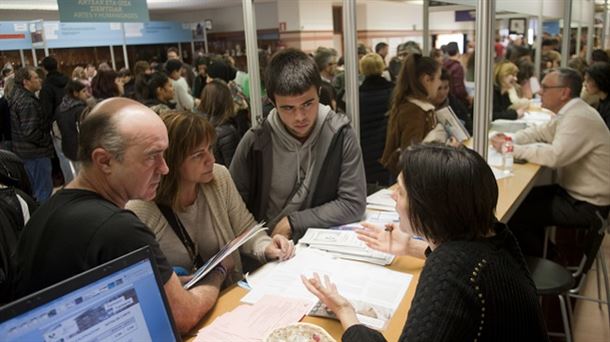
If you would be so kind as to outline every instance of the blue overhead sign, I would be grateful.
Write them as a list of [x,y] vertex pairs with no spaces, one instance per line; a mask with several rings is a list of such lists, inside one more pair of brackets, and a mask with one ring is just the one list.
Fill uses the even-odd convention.
[[167,43],[190,42],[192,38],[192,33],[190,25],[177,22],[161,21],[152,21],[154,22],[140,23],[125,23],[124,25],[126,40],[126,44],[131,45],[160,44]]
[[50,48],[61,48],[84,47],[119,45],[123,44],[123,36],[120,23],[63,23],[55,21],[44,21],[44,28],[47,45]]
[[61,22],[145,22],[149,21],[149,15],[146,0],[57,0]]
[[[103,23],[63,23],[56,21],[44,21],[44,36],[47,48],[68,48],[119,45],[123,45],[123,25],[125,29],[125,44],[131,45],[162,44],[184,42],[190,42],[192,35],[190,25],[174,22],[165,22],[157,21],[142,23]],[[32,22],[0,22],[0,51],[25,49],[29,49],[33,47],[30,29]]]
[[31,49],[32,47],[31,36],[29,32],[28,22],[0,22],[0,50],[10,50]]

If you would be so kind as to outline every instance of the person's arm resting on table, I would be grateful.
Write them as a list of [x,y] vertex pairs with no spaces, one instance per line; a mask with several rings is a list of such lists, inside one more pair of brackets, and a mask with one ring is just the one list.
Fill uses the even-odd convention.
[[165,291],[171,310],[178,331],[182,334],[186,333],[192,329],[214,305],[218,297],[222,285],[228,273],[233,267],[232,256],[229,256],[221,262],[222,267],[217,267],[204,278],[200,284],[188,290],[184,289],[177,275],[174,273],[164,286]]

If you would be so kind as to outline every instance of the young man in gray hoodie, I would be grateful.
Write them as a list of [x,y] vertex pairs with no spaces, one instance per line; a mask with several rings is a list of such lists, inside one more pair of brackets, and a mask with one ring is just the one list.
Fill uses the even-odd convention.
[[297,241],[309,227],[323,228],[362,220],[366,206],[366,183],[361,150],[354,131],[350,126],[348,118],[319,103],[320,73],[314,61],[302,51],[294,49],[284,49],[273,56],[266,70],[266,87],[268,95],[275,107],[263,123],[247,132],[238,146],[230,167],[231,174],[244,201],[257,220],[265,220],[273,235],[280,234]]

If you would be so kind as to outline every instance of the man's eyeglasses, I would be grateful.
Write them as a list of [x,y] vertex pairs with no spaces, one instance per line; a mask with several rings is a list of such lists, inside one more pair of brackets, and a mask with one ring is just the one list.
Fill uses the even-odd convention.
[[565,88],[568,86],[562,85],[556,85],[554,86],[541,84],[541,89],[544,91],[551,89],[560,88]]

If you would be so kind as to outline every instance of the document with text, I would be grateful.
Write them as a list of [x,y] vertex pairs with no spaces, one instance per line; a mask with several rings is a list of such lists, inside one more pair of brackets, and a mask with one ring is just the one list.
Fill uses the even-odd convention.
[[317,302],[317,298],[306,289],[301,280],[301,275],[312,277],[314,272],[321,276],[328,275],[332,282],[335,283],[340,293],[352,303],[356,309],[359,320],[364,324],[376,329],[384,329],[403,298],[412,279],[412,275],[387,269],[381,266],[346,260],[337,259],[328,253],[314,249],[298,246],[295,257],[282,263],[269,263],[247,279],[253,289],[242,298],[242,302],[253,304],[266,295],[281,293],[282,296]]

